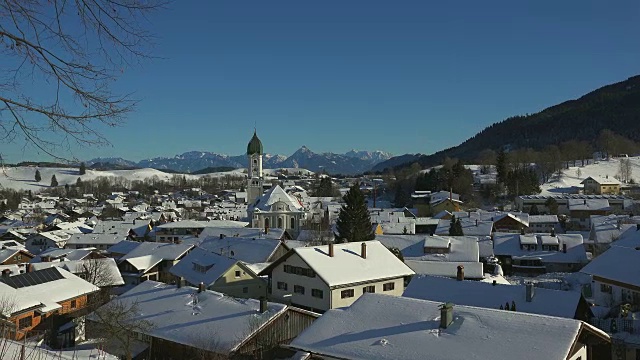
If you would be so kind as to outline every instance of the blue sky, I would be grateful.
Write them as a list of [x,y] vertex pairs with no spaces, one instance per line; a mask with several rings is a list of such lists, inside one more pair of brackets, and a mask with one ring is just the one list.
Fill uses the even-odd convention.
[[[514,115],[531,113],[640,73],[640,5],[637,0],[611,2],[582,0],[560,1],[344,1],[213,1],[177,0],[151,17],[158,40],[153,54],[162,58],[125,71],[116,88],[124,92],[133,92],[142,102],[121,127],[103,130],[112,147],[75,149],[73,155],[83,160],[106,155],[136,160],[197,150],[237,155],[243,153],[255,125],[267,153],[290,154],[304,144],[315,152],[344,152],[350,149],[383,150],[396,154],[429,153],[458,144],[488,125]],[[29,159],[48,159],[34,150],[15,144],[1,148],[6,159],[14,162]]]

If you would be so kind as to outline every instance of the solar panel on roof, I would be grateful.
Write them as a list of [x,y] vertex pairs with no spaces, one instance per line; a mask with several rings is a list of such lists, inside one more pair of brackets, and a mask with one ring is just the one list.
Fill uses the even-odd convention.
[[17,275],[6,278],[2,277],[0,281],[14,288],[19,288],[36,285],[53,281],[62,279],[64,278],[57,268],[53,267],[45,269],[27,273]]

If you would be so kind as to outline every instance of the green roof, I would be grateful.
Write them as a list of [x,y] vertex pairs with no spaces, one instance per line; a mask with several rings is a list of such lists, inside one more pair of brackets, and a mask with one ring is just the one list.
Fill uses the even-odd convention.
[[253,136],[247,146],[247,155],[258,154],[263,154],[263,146],[255,131],[254,132]]

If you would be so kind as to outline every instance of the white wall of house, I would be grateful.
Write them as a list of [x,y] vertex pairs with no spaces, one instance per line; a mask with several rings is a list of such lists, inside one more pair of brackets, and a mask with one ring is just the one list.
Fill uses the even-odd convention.
[[[310,268],[297,254],[294,254],[278,265],[273,269],[271,285],[272,293],[271,295],[274,300],[284,303],[289,302],[315,309],[323,310],[327,310],[331,308],[331,296],[329,287],[319,276],[309,277],[302,275],[298,275],[284,272],[284,265],[298,266],[305,268]],[[304,294],[294,292],[294,285],[304,286]],[[317,289],[322,291],[322,298],[312,296],[312,289]],[[287,289],[278,289],[278,283],[283,283],[287,284]],[[288,298],[284,295],[292,295]]]
[[640,291],[638,291],[601,281],[595,279],[592,283],[592,288],[593,298],[596,305],[611,307],[619,305],[623,303],[635,303],[640,301]]
[[[332,302],[332,308],[337,308],[350,306],[354,302],[361,296],[364,294],[363,288],[374,285],[376,293],[381,293],[389,295],[400,296],[404,293],[404,278],[398,278],[380,281],[372,281],[364,284],[360,284],[348,287],[333,289],[331,294]],[[352,289],[354,296],[345,298],[342,297],[342,291]],[[384,291],[384,285],[389,283],[393,283],[393,289],[391,290]]]

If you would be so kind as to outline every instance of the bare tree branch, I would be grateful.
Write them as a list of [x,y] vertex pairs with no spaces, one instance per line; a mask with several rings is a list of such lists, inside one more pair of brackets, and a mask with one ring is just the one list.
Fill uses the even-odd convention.
[[110,144],[100,131],[103,126],[112,127],[121,124],[127,114],[132,111],[137,102],[130,94],[116,94],[111,85],[124,73],[125,69],[149,57],[154,38],[146,29],[149,22],[146,15],[165,4],[165,0],[0,0],[0,53],[3,59],[0,65],[0,139],[13,142],[22,141],[51,156],[61,160],[60,153],[71,148],[71,144],[90,145]]

